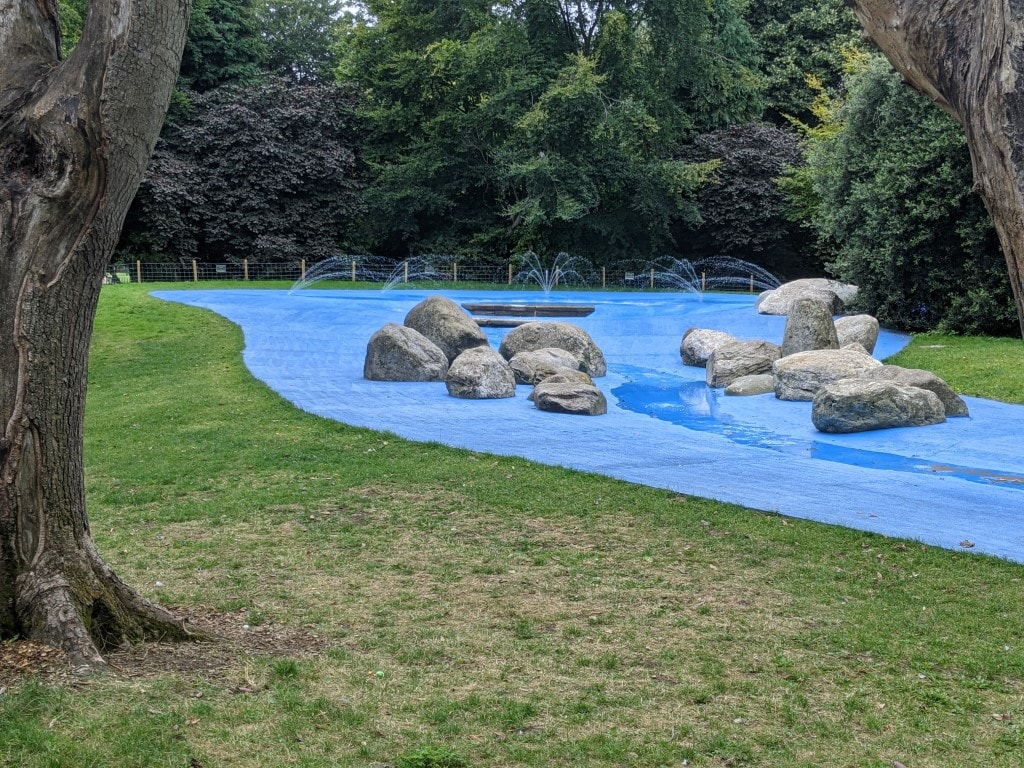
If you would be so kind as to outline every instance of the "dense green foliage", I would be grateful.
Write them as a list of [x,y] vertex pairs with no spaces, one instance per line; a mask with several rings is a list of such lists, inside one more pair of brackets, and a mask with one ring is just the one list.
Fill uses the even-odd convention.
[[716,162],[717,166],[712,178],[700,188],[695,198],[701,219],[699,226],[681,229],[676,237],[682,256],[693,260],[724,256],[753,261],[781,278],[790,279],[821,274],[822,265],[812,259],[809,233],[788,216],[789,200],[776,181],[790,169],[803,164],[803,153],[796,132],[759,122],[734,126],[698,136],[693,143],[682,151],[681,157],[688,162]]
[[816,94],[812,84],[817,83],[831,89],[839,89],[843,70],[842,49],[860,39],[860,27],[844,0],[750,0],[746,17],[760,50],[763,70],[766,81],[766,118],[785,123],[787,115],[805,122],[813,119],[811,107]]
[[80,38],[84,22],[88,0],[57,0],[60,23],[61,43],[61,52],[63,56],[67,56],[75,46]]
[[814,225],[835,256],[829,268],[841,279],[860,285],[860,304],[884,324],[908,330],[940,329],[966,333],[1012,333],[1017,323],[1004,264],[993,228],[979,198],[972,191],[970,160],[962,130],[927,99],[908,90],[884,59],[873,55],[857,63],[847,81],[849,96],[838,112],[835,130],[818,132],[810,150],[810,173],[817,199],[812,215]]
[[360,139],[359,119],[353,114],[357,96],[350,89],[333,85],[294,85],[276,79],[249,86],[225,86],[203,94],[188,94],[191,107],[187,116],[166,125],[142,185],[130,211],[122,237],[121,250],[133,257],[154,254],[181,260],[200,257],[208,261],[321,259],[336,254],[352,218],[360,210],[358,171],[355,149]]
[[672,249],[671,224],[695,217],[691,197],[703,173],[674,159],[671,152],[701,129],[712,129],[758,115],[761,105],[752,39],[732,0],[672,2],[570,3],[541,0],[503,5],[473,3],[371,2],[366,3],[373,22],[358,21],[344,38],[339,76],[356,82],[366,95],[371,133],[364,152],[376,175],[366,195],[370,211],[366,236],[369,249],[399,255],[416,250],[469,252],[502,260],[517,249],[567,250],[599,261]]
[[276,76],[307,84],[314,82],[332,82],[334,78],[335,57],[333,51],[340,16],[347,5],[339,0],[257,0],[260,31],[268,47],[268,56],[265,63],[266,70]]
[[259,33],[259,27],[254,0],[193,0],[188,33],[177,87],[179,91],[205,92],[226,84],[250,84],[259,78],[264,60],[267,56],[267,48]]

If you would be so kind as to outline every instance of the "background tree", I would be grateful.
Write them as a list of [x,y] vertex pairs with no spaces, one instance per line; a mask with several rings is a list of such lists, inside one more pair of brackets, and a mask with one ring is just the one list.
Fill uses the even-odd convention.
[[1003,250],[1021,332],[1024,336],[1024,151],[1024,57],[1020,56],[1024,16],[1024,5],[997,0],[950,0],[938,4],[930,0],[852,0],[855,12],[869,35],[909,83],[955,117],[964,127],[972,160],[975,184],[990,213]]
[[56,3],[43,0],[18,0],[0,5],[0,50],[17,53],[0,59],[0,377],[0,638],[18,636],[65,648],[76,664],[102,664],[101,649],[132,639],[183,636],[185,632],[172,615],[148,602],[117,578],[100,557],[90,537],[85,507],[82,439],[88,346],[101,283],[119,230],[157,136],[178,69],[189,12],[189,0],[91,0],[78,45],[66,60],[61,61]]
[[336,64],[335,48],[340,16],[347,5],[340,0],[260,0],[258,8],[259,26],[268,51],[265,68],[270,74],[304,84],[333,82]]
[[817,197],[811,220],[834,257],[829,269],[839,278],[860,285],[859,304],[888,326],[916,331],[936,328],[953,332],[1006,334],[1015,326],[1014,305],[994,229],[980,199],[972,192],[970,159],[962,130],[927,98],[908,90],[883,56],[862,56],[845,80],[848,97],[836,113],[836,129],[816,132],[809,148],[809,171]]
[[224,86],[204,94],[192,94],[190,112],[165,127],[130,212],[119,245],[123,257],[152,259],[154,254],[177,260],[199,258],[211,262],[238,262],[246,258],[260,262],[316,260],[339,254],[354,218],[361,209],[358,196],[362,185],[356,151],[362,134],[355,112],[358,97],[351,88],[325,84],[298,85],[278,79],[246,86]]
[[696,192],[695,203],[700,217],[698,226],[679,226],[675,237],[681,255],[692,260],[723,256],[752,261],[784,279],[821,275],[823,267],[809,232],[789,216],[789,196],[778,183],[791,169],[803,165],[805,158],[796,132],[758,121],[733,126],[698,136],[692,144],[682,149],[678,158],[689,163],[717,163],[713,176]]
[[766,83],[765,100],[766,107],[765,118],[779,124],[785,124],[790,116],[806,123],[815,120],[811,108],[817,93],[808,82],[809,77],[827,89],[838,89],[843,71],[843,47],[858,44],[861,36],[859,24],[844,0],[751,0],[745,15],[759,49],[762,68]]
[[693,212],[688,200],[700,173],[683,170],[671,152],[697,132],[757,116],[761,102],[752,40],[733,0],[653,0],[618,3],[531,0],[519,3],[425,3],[418,0],[372,1],[366,4],[374,23],[359,22],[346,33],[339,77],[355,81],[367,96],[366,114],[371,127],[365,154],[375,175],[366,192],[369,226],[365,242],[370,249],[397,256],[416,251],[457,250],[504,260],[514,249],[565,247],[593,258],[672,246],[670,223]]
[[177,88],[182,91],[204,92],[225,84],[246,84],[259,79],[267,54],[267,47],[260,33],[259,19],[253,0],[194,0]]

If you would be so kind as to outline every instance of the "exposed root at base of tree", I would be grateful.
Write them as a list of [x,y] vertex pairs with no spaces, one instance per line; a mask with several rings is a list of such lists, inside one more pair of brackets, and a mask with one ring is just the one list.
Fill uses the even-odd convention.
[[[108,650],[105,654],[106,671],[119,677],[133,679],[175,674],[185,677],[200,676],[205,679],[229,678],[245,660],[254,657],[279,657],[300,658],[323,652],[329,645],[330,641],[305,627],[294,628],[267,621],[255,626],[248,624],[248,611],[221,612],[205,607],[174,607],[174,613],[182,618],[199,642],[143,642]],[[52,684],[83,680],[77,676],[67,654],[62,650],[27,640],[0,643],[0,693],[5,688],[32,679]]]
[[18,616],[29,640],[61,649],[79,674],[107,668],[103,653],[122,646],[145,641],[191,641],[201,638],[184,621],[167,610],[147,600],[126,584],[103,562],[89,539],[76,553],[77,567],[69,566],[65,558],[59,558],[60,568],[41,566],[18,575],[15,590]]

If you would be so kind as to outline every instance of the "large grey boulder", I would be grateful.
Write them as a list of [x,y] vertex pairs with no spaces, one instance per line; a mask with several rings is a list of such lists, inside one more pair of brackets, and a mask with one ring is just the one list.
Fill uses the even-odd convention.
[[840,344],[832,314],[829,307],[815,297],[803,296],[792,303],[786,322],[780,356],[784,357],[799,352],[824,349],[839,349]]
[[788,315],[793,304],[797,299],[808,297],[817,298],[825,303],[832,315],[839,314],[845,305],[853,301],[857,293],[857,287],[837,281],[824,278],[809,278],[792,281],[770,291],[763,292],[758,298],[756,304],[757,311],[761,314]]
[[766,341],[757,340],[755,341],[737,341],[726,344],[716,349],[708,359],[706,367],[706,384],[711,387],[725,387],[741,377],[771,372],[773,364],[779,357],[779,346]]
[[500,353],[507,360],[524,351],[531,351],[547,348],[557,348],[567,351],[579,361],[579,368],[594,377],[604,376],[607,371],[606,361],[601,351],[586,331],[570,323],[555,321],[551,322],[533,322],[525,323],[511,330],[505,337],[500,346]]
[[846,433],[899,427],[932,425],[946,421],[944,409],[937,395],[930,391],[889,381],[875,381],[861,378],[843,380],[823,386],[812,399],[812,422],[819,431],[830,433]]
[[765,394],[774,392],[774,379],[773,375],[769,373],[745,376],[736,379],[725,388],[725,394],[731,396],[751,396]]
[[680,354],[683,364],[689,366],[706,367],[707,361],[712,352],[723,345],[740,340],[726,332],[716,330],[699,328],[690,328],[684,333],[680,346]]
[[839,347],[843,347],[851,343],[860,343],[869,353],[873,353],[879,335],[880,327],[877,319],[870,315],[860,314],[836,318],[834,323],[839,341]]
[[853,347],[845,349],[805,351],[782,357],[774,363],[772,370],[774,376],[775,394],[778,399],[794,401],[810,401],[821,387],[846,378],[856,378],[872,368],[880,367],[881,363],[865,353],[862,349]]
[[443,351],[450,363],[466,349],[489,345],[487,337],[474,320],[455,302],[443,296],[433,295],[422,301],[411,309],[405,318],[404,325],[418,331],[429,339]]
[[933,373],[922,369],[910,369],[892,365],[882,365],[863,374],[862,378],[875,381],[890,381],[900,384],[928,390],[936,394],[939,398],[943,406],[944,412],[947,417],[965,417],[969,415],[968,407],[961,397],[957,395],[947,383]]
[[364,364],[364,377],[369,380],[382,381],[443,381],[448,371],[448,361],[443,351],[416,330],[390,322],[372,335],[368,343]]
[[520,352],[515,355],[508,361],[518,384],[535,384],[567,369],[575,371],[579,371],[579,361],[571,354],[564,350],[556,348],[543,348],[543,349]]
[[535,386],[532,397],[537,408],[544,411],[581,415],[601,415],[607,413],[607,401],[603,393],[596,386],[573,382],[553,382],[549,380]]
[[460,354],[451,364],[445,382],[450,396],[466,399],[494,399],[514,397],[516,384],[514,374],[506,361],[494,350],[488,346],[471,348]]

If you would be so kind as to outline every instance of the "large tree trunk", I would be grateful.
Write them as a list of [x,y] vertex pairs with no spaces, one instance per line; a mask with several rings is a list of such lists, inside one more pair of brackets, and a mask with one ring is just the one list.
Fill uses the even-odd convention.
[[1024,0],[849,0],[868,34],[913,87],[932,98],[964,126],[973,164],[975,184],[992,217],[1005,257],[1022,333],[1024,336]]
[[182,637],[187,633],[179,620],[131,590],[104,564],[91,541],[85,509],[82,442],[88,346],[101,283],[123,221],[161,127],[184,45],[190,0],[91,0],[82,40],[68,60],[60,62],[55,0],[11,0],[0,4],[0,388],[0,637],[19,635],[64,648],[78,665],[98,665],[103,648],[144,637]]

